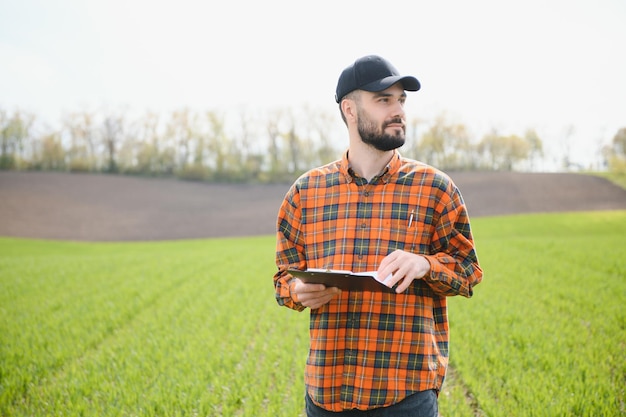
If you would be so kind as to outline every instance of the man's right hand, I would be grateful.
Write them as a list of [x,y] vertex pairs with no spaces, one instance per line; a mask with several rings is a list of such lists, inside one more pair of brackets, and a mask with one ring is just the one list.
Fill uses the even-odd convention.
[[327,287],[322,284],[315,284],[305,283],[295,277],[292,289],[292,293],[296,295],[297,301],[304,306],[312,309],[316,309],[324,305],[337,295],[341,293],[341,289],[334,287]]

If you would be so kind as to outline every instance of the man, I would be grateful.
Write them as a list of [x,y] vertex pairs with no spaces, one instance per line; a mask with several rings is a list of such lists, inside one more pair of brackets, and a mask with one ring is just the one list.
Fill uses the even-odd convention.
[[[353,415],[384,416],[437,416],[437,397],[445,376],[448,362],[448,325],[446,297],[456,295],[471,297],[473,288],[483,278],[475,250],[467,211],[459,190],[448,176],[431,166],[401,157],[397,150],[405,141],[405,91],[420,90],[420,82],[412,76],[401,76],[389,62],[379,56],[365,56],[346,68],[339,77],[335,97],[348,130],[349,147],[342,159],[307,172],[294,183],[286,195],[278,213],[275,288],[278,304],[300,311],[310,308],[310,348],[305,371],[307,416]],[[396,291],[350,291],[304,282],[290,274],[287,269],[318,268],[359,272],[376,271],[380,281]]]

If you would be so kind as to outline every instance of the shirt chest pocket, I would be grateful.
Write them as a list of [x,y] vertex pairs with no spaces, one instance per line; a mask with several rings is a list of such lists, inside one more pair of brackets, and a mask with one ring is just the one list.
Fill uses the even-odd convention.
[[409,225],[410,219],[398,218],[400,219],[389,219],[384,221],[382,234],[389,236],[385,239],[381,239],[381,241],[387,241],[388,250],[385,252],[390,253],[396,250],[405,250],[410,251],[414,245],[417,238],[417,230],[413,224]]
[[388,233],[388,247],[386,253],[390,253],[396,250],[404,250],[414,253],[425,254],[429,254],[432,231],[432,226],[419,221],[414,213],[412,220],[410,216],[405,219],[389,219],[384,222],[384,228]]

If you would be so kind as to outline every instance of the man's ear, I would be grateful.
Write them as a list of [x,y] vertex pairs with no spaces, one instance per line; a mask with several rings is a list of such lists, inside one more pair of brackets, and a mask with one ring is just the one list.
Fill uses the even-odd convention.
[[356,103],[354,100],[348,99],[343,99],[341,103],[341,108],[344,115],[347,121],[355,121],[356,119]]

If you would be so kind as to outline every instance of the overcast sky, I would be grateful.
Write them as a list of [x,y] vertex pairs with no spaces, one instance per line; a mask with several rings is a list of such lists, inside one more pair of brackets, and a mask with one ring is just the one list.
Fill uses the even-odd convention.
[[0,109],[24,109],[55,123],[65,111],[126,107],[133,110],[166,112],[184,107],[202,110],[240,106],[277,107],[311,105],[335,112],[334,91],[340,71],[361,55],[376,53],[389,59],[401,72],[418,77],[423,90],[409,95],[408,114],[431,120],[445,110],[451,120],[466,124],[478,139],[492,127],[506,134],[523,134],[527,128],[535,128],[548,148],[562,147],[569,130],[573,159],[584,163],[604,143],[609,143],[619,127],[626,127],[626,0],[428,1],[360,1],[233,0],[225,1],[157,0],[1,0],[0,5]]

